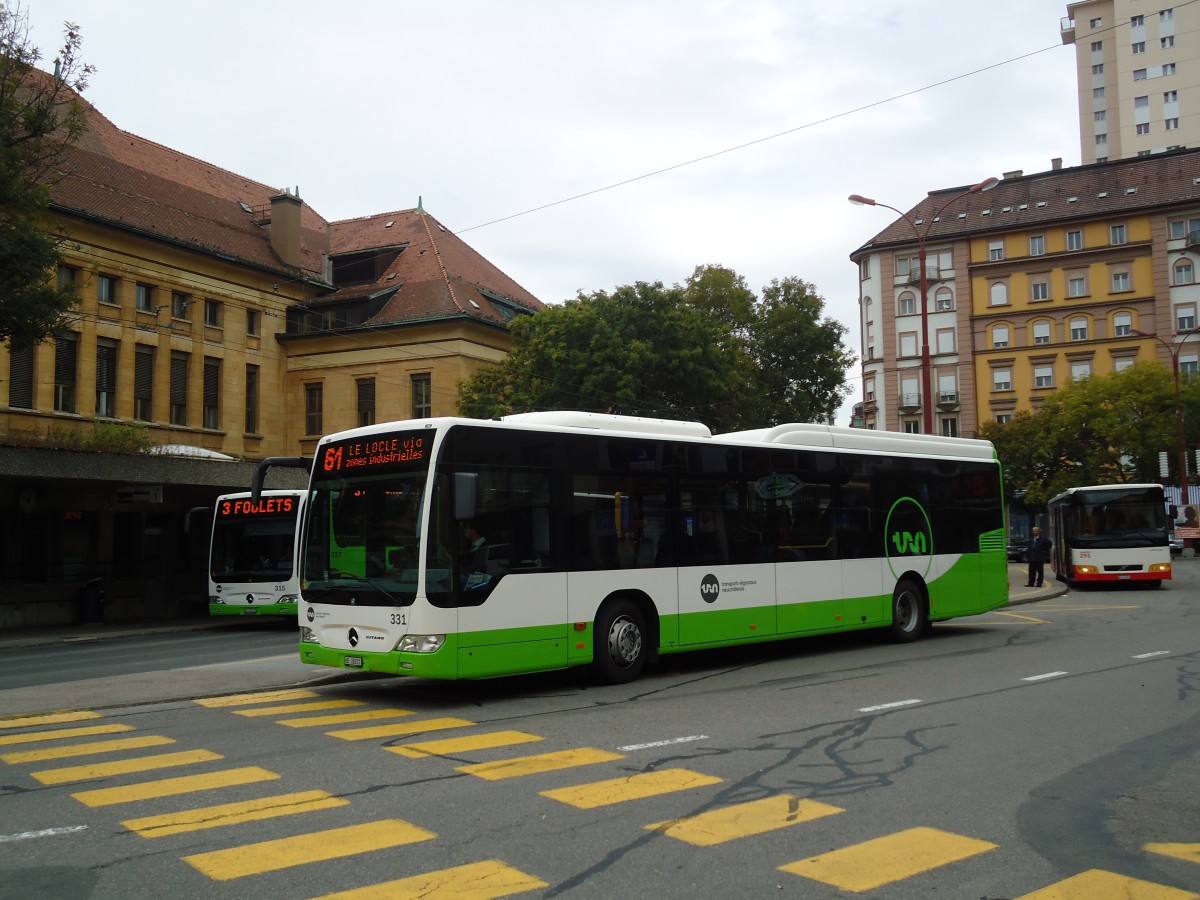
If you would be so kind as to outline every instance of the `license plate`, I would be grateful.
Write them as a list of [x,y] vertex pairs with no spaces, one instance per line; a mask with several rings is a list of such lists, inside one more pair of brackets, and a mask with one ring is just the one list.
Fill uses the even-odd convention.
[[246,608],[242,610],[242,615],[257,615],[260,610],[253,608]]
[[346,656],[344,659],[344,666],[352,668],[363,668],[363,658],[355,656]]

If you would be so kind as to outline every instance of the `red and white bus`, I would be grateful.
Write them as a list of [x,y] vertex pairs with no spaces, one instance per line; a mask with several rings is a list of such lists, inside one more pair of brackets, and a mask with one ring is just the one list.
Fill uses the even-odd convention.
[[1050,538],[1054,542],[1053,563],[1057,578],[1069,584],[1108,583],[1134,580],[1155,587],[1172,577],[1168,524],[1163,489],[1159,484],[1113,484],[1087,486],[1069,489],[1049,500]]

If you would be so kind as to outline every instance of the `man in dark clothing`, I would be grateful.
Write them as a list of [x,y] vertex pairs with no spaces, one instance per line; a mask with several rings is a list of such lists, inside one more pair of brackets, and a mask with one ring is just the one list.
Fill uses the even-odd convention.
[[1041,534],[1040,528],[1034,527],[1031,531],[1031,537],[1027,553],[1028,563],[1028,572],[1027,587],[1039,587],[1043,585],[1044,575],[1044,564],[1048,561],[1052,546],[1052,542]]

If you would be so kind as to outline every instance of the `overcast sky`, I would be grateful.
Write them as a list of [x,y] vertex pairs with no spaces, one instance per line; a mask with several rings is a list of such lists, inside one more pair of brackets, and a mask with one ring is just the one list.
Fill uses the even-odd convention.
[[[81,27],[84,60],[97,67],[85,95],[115,126],[269,185],[293,188],[327,220],[412,208],[421,196],[426,210],[547,304],[637,281],[683,282],[697,265],[722,264],[743,275],[757,293],[774,278],[797,276],[813,284],[858,353],[857,273],[847,256],[892,220],[889,211],[849,205],[846,197],[856,192],[907,210],[930,190],[969,184],[1019,168],[1029,173],[1080,163],[1074,49],[1059,40],[1066,2],[950,0],[738,0],[607,0],[367,0],[260,2],[256,0],[22,0],[47,69],[69,20]],[[847,425],[849,406],[860,395],[860,371],[848,372],[852,395],[836,422]]]

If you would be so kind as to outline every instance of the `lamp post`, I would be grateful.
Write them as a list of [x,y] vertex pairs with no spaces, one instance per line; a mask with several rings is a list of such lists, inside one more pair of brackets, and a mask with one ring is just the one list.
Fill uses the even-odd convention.
[[927,292],[928,287],[927,258],[927,241],[930,230],[945,209],[953,203],[965,196],[990,189],[1000,181],[994,177],[990,177],[950,197],[928,217],[923,230],[910,215],[895,207],[858,194],[851,194],[848,199],[851,204],[882,207],[897,213],[912,229],[918,246],[919,278],[919,288],[921,296],[921,361],[923,425],[924,433],[933,434],[933,418],[930,355],[928,337],[928,315]]
[[1176,445],[1180,491],[1180,506],[1186,506],[1189,502],[1189,489],[1187,471],[1186,447],[1181,399],[1179,356],[1184,344],[1188,338],[1200,332],[1200,325],[1182,333],[1173,333],[1172,337],[1179,338],[1177,342],[1169,342],[1157,335],[1131,328],[1133,334],[1154,339],[1166,349],[1171,359],[1174,388],[1176,431]]

